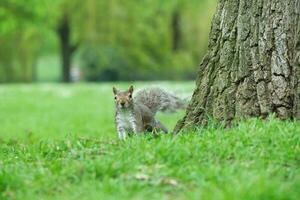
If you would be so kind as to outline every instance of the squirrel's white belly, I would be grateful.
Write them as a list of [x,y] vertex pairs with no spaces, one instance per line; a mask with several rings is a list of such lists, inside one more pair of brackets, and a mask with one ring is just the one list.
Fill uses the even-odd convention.
[[122,113],[118,113],[117,118],[117,123],[120,123],[121,126],[128,130],[132,130],[132,125],[136,123],[135,120],[134,115],[132,113],[128,112],[120,112]]

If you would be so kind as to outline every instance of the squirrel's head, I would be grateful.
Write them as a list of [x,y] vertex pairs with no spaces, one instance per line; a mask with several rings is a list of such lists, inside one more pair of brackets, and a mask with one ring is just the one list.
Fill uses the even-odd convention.
[[113,87],[113,91],[116,104],[116,106],[122,109],[125,109],[131,107],[133,104],[133,96],[132,98],[133,90],[133,86],[130,86],[128,90],[126,91],[120,91]]

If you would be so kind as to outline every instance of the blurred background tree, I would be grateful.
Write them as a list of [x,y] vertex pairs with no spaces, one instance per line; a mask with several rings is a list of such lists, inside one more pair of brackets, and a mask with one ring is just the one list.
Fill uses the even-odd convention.
[[157,0],[146,0],[142,1],[132,0],[84,0],[1,0],[0,5],[0,82],[61,81],[69,82],[75,79],[81,79],[89,81],[115,81],[138,80],[177,80],[194,79],[195,71],[206,50],[211,19],[216,6],[216,0],[173,0],[169,1]]

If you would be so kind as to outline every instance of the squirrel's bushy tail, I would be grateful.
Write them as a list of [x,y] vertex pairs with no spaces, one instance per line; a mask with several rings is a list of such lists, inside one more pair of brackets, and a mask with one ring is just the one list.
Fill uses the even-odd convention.
[[134,97],[135,102],[140,103],[146,106],[154,113],[159,112],[157,111],[168,112],[174,112],[178,109],[182,109],[186,107],[186,102],[181,99],[171,92],[168,92],[163,89],[156,87],[155,88],[151,88],[143,89],[137,92]]

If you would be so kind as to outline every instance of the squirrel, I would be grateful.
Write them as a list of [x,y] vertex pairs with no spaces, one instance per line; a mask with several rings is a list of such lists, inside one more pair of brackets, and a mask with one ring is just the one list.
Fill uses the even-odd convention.
[[115,121],[117,132],[119,139],[124,140],[130,134],[139,134],[145,132],[156,132],[163,131],[164,133],[168,133],[168,130],[159,120],[155,119],[155,115],[158,111],[167,112],[174,112],[178,109],[185,108],[185,102],[173,94],[164,90],[160,88],[148,88],[138,91],[133,97],[133,93],[134,89],[131,85],[128,90],[124,91],[120,91],[113,87],[113,92],[115,100],[116,109],[115,116]]

